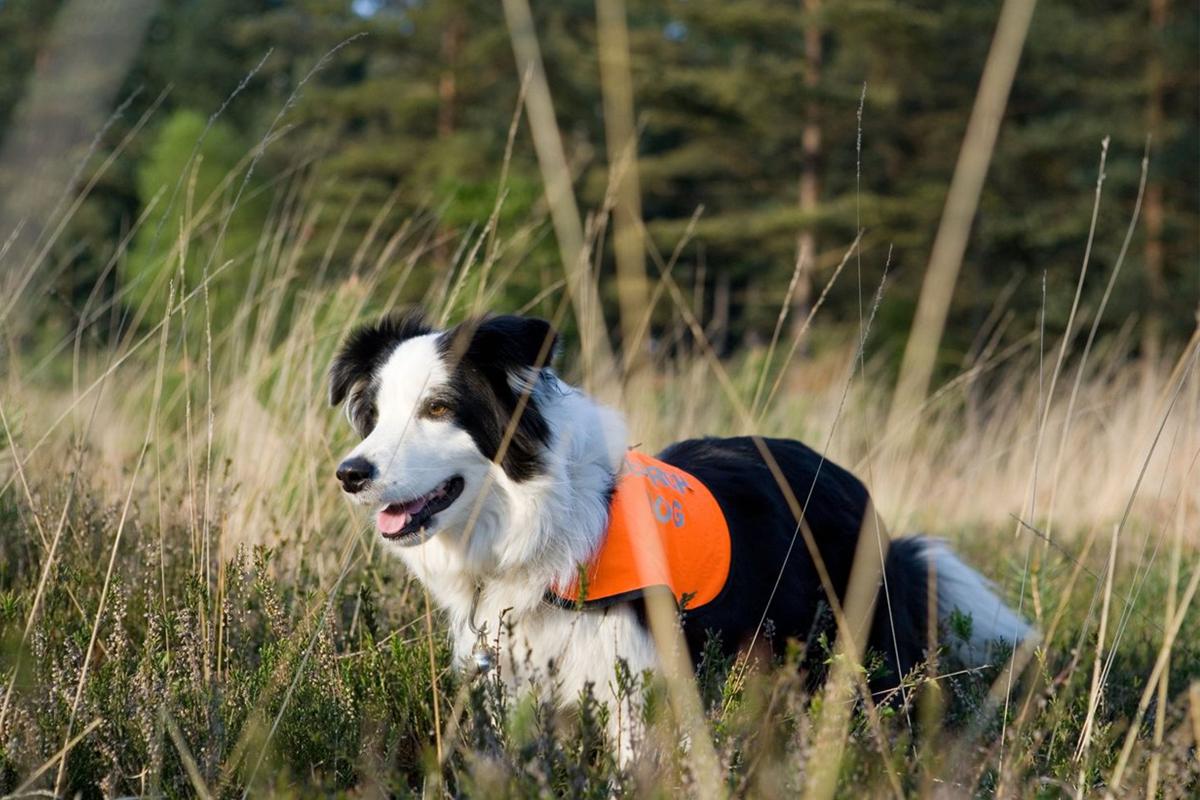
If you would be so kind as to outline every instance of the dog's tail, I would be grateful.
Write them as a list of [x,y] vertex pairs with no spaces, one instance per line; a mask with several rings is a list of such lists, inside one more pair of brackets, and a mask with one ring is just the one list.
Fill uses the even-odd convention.
[[936,587],[937,622],[942,633],[940,640],[950,654],[966,667],[981,666],[1012,651],[1033,632],[1033,628],[997,596],[994,585],[986,578],[967,565],[941,540],[919,536],[920,549],[930,584]]

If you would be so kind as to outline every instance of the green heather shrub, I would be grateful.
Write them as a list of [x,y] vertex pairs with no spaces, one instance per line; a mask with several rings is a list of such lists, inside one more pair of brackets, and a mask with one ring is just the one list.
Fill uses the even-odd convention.
[[[605,719],[618,710],[597,701],[595,690],[579,698],[577,712],[561,713],[553,690],[512,703],[493,676],[466,682],[451,669],[446,636],[427,627],[421,587],[359,563],[329,593],[315,574],[263,547],[241,547],[226,561],[193,564],[193,530],[169,522],[166,528],[135,508],[125,524],[106,591],[105,576],[123,505],[90,489],[82,478],[28,637],[22,635],[46,560],[34,522],[64,501],[67,487],[48,487],[30,503],[9,489],[0,495],[2,584],[0,588],[1,674],[15,678],[0,732],[0,790],[11,793],[73,737],[86,731],[59,770],[56,762],[31,786],[69,796],[194,796],[199,780],[212,795],[323,796],[380,792],[396,796],[421,796],[434,784],[453,797],[672,796],[694,784],[686,745],[675,732],[668,704],[654,676],[619,670],[612,680],[623,698],[645,698],[647,733],[634,764],[623,770],[605,737]],[[1015,779],[1022,795],[1059,796],[1049,785],[1079,779],[1073,753],[1087,708],[1087,677],[1071,649],[1087,606],[1083,602],[997,715],[987,713],[986,690],[1000,671],[908,677],[905,694],[879,706],[879,729],[857,702],[842,779],[847,798],[887,786],[886,770],[893,770],[906,791],[917,791],[934,771],[952,769],[943,759],[950,745],[965,735],[980,735],[980,749],[970,751],[981,794]],[[707,646],[696,675],[728,789],[739,796],[790,796],[802,790],[823,705],[811,675],[836,659],[823,635],[744,676],[741,663],[721,656],[716,641]],[[1112,671],[1085,777],[1091,787],[1103,786],[1158,645],[1157,621],[1133,612]],[[1189,724],[1187,704],[1170,703],[1160,769],[1176,789],[1197,786],[1192,744],[1177,734]],[[1188,622],[1171,681],[1181,686],[1196,678],[1196,620]],[[1157,603],[1167,588],[1163,580],[1122,572],[1114,597],[1137,591]],[[1013,773],[997,773],[999,736],[1006,730],[1005,757]],[[943,635],[969,636],[969,620],[957,618]],[[1017,726],[1027,697],[1032,718]],[[87,656],[102,597],[104,606]]]

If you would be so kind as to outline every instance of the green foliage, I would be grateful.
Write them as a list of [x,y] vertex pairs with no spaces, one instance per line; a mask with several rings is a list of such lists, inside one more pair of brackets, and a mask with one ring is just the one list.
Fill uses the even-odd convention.
[[[256,192],[257,182],[245,183],[248,147],[228,122],[218,119],[210,123],[197,111],[181,110],[173,113],[159,130],[137,173],[137,193],[144,208],[153,209],[146,224],[139,229],[120,274],[126,304],[152,323],[162,319],[172,282],[176,297],[201,285],[207,275],[220,273],[207,289],[214,319],[219,326],[229,320],[237,304],[243,300],[250,276],[252,250],[261,236],[265,220],[266,197]],[[227,268],[226,259],[233,259],[233,268]]]
[[[247,259],[267,206],[301,186],[311,214],[296,269],[312,279],[336,278],[383,252],[388,235],[407,220],[421,219],[424,251],[403,299],[415,302],[455,264],[454,254],[477,245],[499,195],[505,200],[496,226],[509,244],[510,280],[492,281],[491,305],[520,308],[561,279],[562,269],[545,218],[541,179],[525,122],[518,129],[503,187],[499,179],[520,86],[501,6],[460,2],[215,0],[161,5],[127,86],[144,88],[103,142],[112,149],[168,86],[160,107],[80,208],[55,252],[78,266],[63,273],[61,290],[71,309],[83,304],[113,253],[112,242],[130,229],[162,186],[173,187],[198,136],[196,121],[224,109],[203,146],[196,197],[259,142],[287,106],[255,177],[262,178],[234,216],[216,259]],[[699,207],[705,208],[675,276],[705,288],[703,314],[710,317],[714,283],[729,281],[731,343],[762,339],[771,328],[795,259],[797,234],[815,230],[822,259],[813,278],[819,287],[860,228],[865,230],[862,266],[833,286],[821,324],[857,324],[861,296],[870,296],[891,248],[891,277],[872,346],[893,362],[899,356],[1000,3],[856,0],[803,7],[781,0],[701,0],[628,3],[644,216],[655,247],[670,253]],[[1145,226],[1140,227],[1102,329],[1115,331],[1133,315],[1154,315],[1176,342],[1190,335],[1197,285],[1190,259],[1200,246],[1191,180],[1197,158],[1196,97],[1195,7],[1172,3],[1162,32],[1150,30],[1143,5],[1046,0],[1037,9],[997,146],[947,329],[943,364],[960,364],[999,298],[1014,312],[1009,335],[1018,337],[1039,325],[1042,271],[1048,282],[1047,330],[1052,337],[1065,327],[1087,235],[1101,139],[1111,135],[1106,182],[1083,307],[1097,306],[1132,211],[1146,133],[1153,133],[1150,187],[1161,195],[1165,298],[1152,295],[1144,272]],[[584,210],[602,205],[608,181],[593,3],[539,3],[534,10],[560,128]],[[9,0],[0,24],[12,33],[11,69],[0,71],[0,125],[52,21],[51,5]],[[121,272],[148,279],[108,285],[107,292],[131,285],[134,305],[164,293],[182,207],[163,202],[149,216],[144,228],[162,231],[149,264],[131,258]],[[821,198],[815,213],[799,212],[796,185],[805,164],[799,137],[810,110],[819,122]],[[184,271],[194,286],[196,263],[209,260],[228,192],[209,218],[204,252],[191,253]],[[1164,121],[1152,124],[1148,113],[1151,59],[1161,59]],[[805,84],[806,32],[819,29],[823,55],[816,87]],[[234,294],[251,280],[241,265],[220,280]],[[476,302],[478,284],[467,283],[460,301]],[[143,259],[148,234],[142,230],[133,253]],[[599,262],[602,275],[613,269],[606,247]],[[654,326],[663,333],[672,321],[660,311]],[[553,310],[554,291],[539,310]]]
[[947,624],[949,628],[949,633],[955,638],[961,642],[968,643],[971,639],[973,628],[973,619],[970,614],[966,614],[955,608],[951,612],[947,620]]
[[[23,660],[23,680],[0,747],[0,791],[11,791],[61,743],[74,716],[73,732],[96,719],[101,725],[70,752],[62,786],[89,796],[136,793],[154,787],[174,798],[192,793],[182,751],[164,728],[164,719],[173,720],[206,782],[226,795],[249,783],[258,786],[310,782],[336,790],[357,784],[366,765],[419,778],[433,723],[428,651],[395,637],[377,642],[365,628],[348,638],[341,602],[331,605],[309,585],[283,585],[267,551],[241,552],[220,571],[220,583],[200,583],[184,562],[179,531],[167,531],[164,571],[137,572],[135,564],[158,565],[157,536],[137,537],[121,550],[120,569],[131,581],[112,585],[76,714],[71,712],[104,576],[86,552],[110,537],[108,510],[86,504],[76,516],[81,535],[57,566]],[[26,572],[5,577],[0,606],[4,630],[19,634],[36,582],[36,564]],[[5,634],[5,674],[14,666],[11,637]],[[449,653],[439,636],[435,659],[444,667]],[[141,763],[150,770],[134,778],[124,767]],[[446,677],[438,691],[453,692],[454,680]],[[207,594],[219,586],[222,596],[214,603]],[[80,606],[65,598],[66,586]],[[163,586],[177,587],[164,597]]]

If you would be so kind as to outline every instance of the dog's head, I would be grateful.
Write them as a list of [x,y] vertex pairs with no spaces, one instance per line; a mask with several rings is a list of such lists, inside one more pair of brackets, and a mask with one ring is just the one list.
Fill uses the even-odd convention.
[[551,432],[532,389],[553,352],[557,336],[548,321],[507,315],[470,320],[446,331],[434,330],[418,313],[387,317],[351,333],[336,357],[329,372],[331,406],[345,402],[347,415],[362,440],[337,467],[337,478],[355,502],[377,507],[377,529],[391,543],[407,547],[419,545],[443,531],[463,531],[471,522],[487,480],[523,482],[540,475]]

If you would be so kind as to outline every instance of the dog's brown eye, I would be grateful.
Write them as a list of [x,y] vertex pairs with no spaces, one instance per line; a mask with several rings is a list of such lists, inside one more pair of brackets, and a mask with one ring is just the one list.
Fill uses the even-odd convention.
[[444,417],[449,411],[449,407],[444,403],[437,401],[430,401],[425,404],[424,413],[426,417],[433,418],[437,418]]

